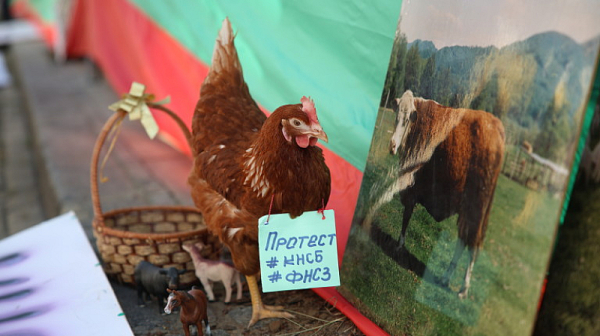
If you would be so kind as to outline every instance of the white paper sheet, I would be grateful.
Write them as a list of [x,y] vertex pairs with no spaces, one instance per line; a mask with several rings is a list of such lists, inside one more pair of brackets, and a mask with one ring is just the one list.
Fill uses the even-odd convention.
[[101,266],[88,241],[75,214],[70,212],[40,224],[0,241],[0,336],[10,335],[55,336],[78,335],[133,335],[128,323]]

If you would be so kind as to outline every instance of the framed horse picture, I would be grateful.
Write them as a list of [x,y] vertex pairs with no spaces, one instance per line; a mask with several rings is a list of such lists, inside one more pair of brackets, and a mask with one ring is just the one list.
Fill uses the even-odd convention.
[[340,292],[370,318],[391,334],[430,335],[530,335],[533,327],[548,263],[566,202],[574,164],[593,110],[592,88],[595,82],[600,44],[600,25],[596,24],[600,3],[527,0],[518,2],[506,0],[499,1],[433,0],[403,3],[352,227],[342,263]]

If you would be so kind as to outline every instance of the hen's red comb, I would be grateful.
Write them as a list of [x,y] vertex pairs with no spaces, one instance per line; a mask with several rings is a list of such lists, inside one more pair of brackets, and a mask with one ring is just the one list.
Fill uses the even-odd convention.
[[309,97],[303,96],[301,99],[303,113],[304,111],[308,116],[311,123],[318,122],[317,114],[316,113],[316,109],[313,100]]

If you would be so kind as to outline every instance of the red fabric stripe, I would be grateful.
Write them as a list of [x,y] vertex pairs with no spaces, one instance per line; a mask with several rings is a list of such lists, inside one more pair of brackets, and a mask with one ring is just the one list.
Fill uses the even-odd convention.
[[334,209],[336,217],[336,222],[339,263],[341,264],[347,241],[362,179],[362,173],[336,154],[329,150],[324,148],[323,151],[326,162],[331,171],[332,185],[332,190],[327,207],[329,209]]
[[[79,0],[74,3],[71,25],[67,39],[67,55],[72,56],[87,56],[92,58],[102,69],[111,84],[117,92],[127,92],[133,80],[147,85],[147,91],[156,94],[158,100],[169,94],[173,97],[169,107],[178,113],[189,126],[199,94],[198,90],[209,69],[135,6],[124,0],[89,1]],[[327,208],[335,210],[338,241],[338,251],[340,264],[345,248],[362,178],[361,172],[330,150],[324,149],[325,159],[331,170],[332,180],[332,193]],[[336,307],[354,321],[362,331],[369,335],[386,335],[379,327],[362,315],[336,291],[332,289],[314,289],[317,293],[330,302],[337,301]],[[185,152],[190,153],[183,136],[172,120],[160,114],[155,114],[163,136],[171,140],[176,147]]]
[[351,320],[355,323],[355,324],[365,335],[374,336],[389,336],[389,334],[384,331],[361,313],[349,302],[333,287],[328,287],[326,288],[317,288],[313,289],[316,293],[337,309],[347,316]]
[[42,19],[34,9],[30,7],[27,1],[17,1],[11,5],[10,9],[13,16],[22,18],[32,22],[37,29],[43,40],[46,43],[47,47],[51,49],[54,45],[57,33],[56,29],[53,25],[45,23]]
[[[77,56],[89,56],[100,66],[110,83],[117,92],[128,92],[132,81],[143,83],[147,88],[147,92],[154,93],[158,99],[171,95],[171,103],[167,106],[178,113],[189,127],[199,92],[199,88],[208,71],[207,67],[201,63],[175,40],[128,1],[122,0],[90,1],[81,0],[75,2],[74,14],[67,38],[67,53],[70,57]],[[173,120],[162,114],[156,112],[155,116],[163,135],[176,147],[184,152],[190,153],[184,137]]]

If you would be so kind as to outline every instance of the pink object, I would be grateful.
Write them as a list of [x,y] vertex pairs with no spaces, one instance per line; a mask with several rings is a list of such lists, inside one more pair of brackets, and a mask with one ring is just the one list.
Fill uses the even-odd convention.
[[196,270],[195,273],[200,280],[205,290],[210,301],[216,301],[212,289],[212,282],[219,281],[223,283],[226,292],[225,303],[229,303],[231,299],[233,281],[235,282],[237,289],[237,293],[236,300],[240,300],[242,296],[242,289],[240,275],[238,271],[230,265],[224,262],[210,260],[203,258],[200,252],[204,246],[201,242],[194,245],[183,245],[182,248],[189,253],[193,261]]
[[311,123],[318,123],[318,120],[315,107],[314,102],[309,96],[308,98],[304,96],[301,99],[302,106],[302,110],[307,114]]

